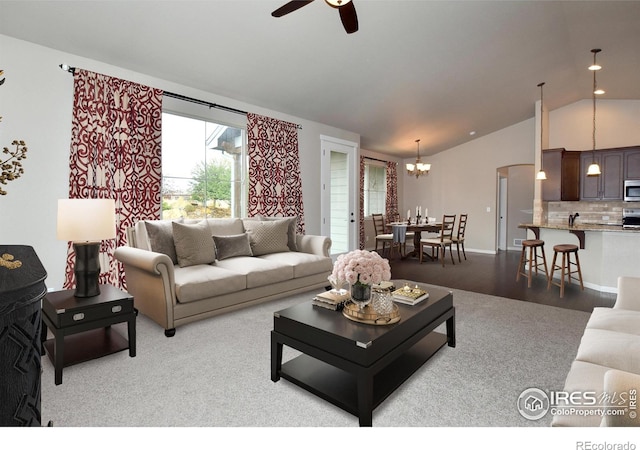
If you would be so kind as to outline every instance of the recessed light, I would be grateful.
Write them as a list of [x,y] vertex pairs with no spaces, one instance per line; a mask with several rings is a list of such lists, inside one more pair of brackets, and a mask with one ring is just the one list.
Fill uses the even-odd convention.
[[476,131],[471,131],[469,134],[469,135],[474,136],[476,133]]

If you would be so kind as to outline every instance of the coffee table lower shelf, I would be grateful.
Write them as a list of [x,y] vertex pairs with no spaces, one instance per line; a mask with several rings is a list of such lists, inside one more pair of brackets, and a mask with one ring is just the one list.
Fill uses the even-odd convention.
[[[305,354],[301,354],[283,364],[279,374],[283,378],[354,415],[360,417],[361,413],[358,403],[358,391],[356,374],[350,373]],[[446,334],[432,332],[407,350],[388,366],[373,376],[372,410],[379,405],[448,342]]]

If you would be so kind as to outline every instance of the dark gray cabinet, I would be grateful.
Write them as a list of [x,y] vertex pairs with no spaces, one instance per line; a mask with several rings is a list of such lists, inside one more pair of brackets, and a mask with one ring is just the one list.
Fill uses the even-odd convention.
[[[581,188],[580,200],[585,201],[608,200],[623,200],[624,164],[625,160],[623,151],[603,150],[597,150],[595,151],[587,151],[581,152],[580,158],[581,162],[580,166],[580,184]],[[601,169],[601,175],[597,176],[587,176],[587,172],[589,165],[594,161],[599,164]]]
[[625,179],[633,179],[637,180],[640,179],[640,147],[637,147],[625,150],[625,163],[624,161],[625,169]]

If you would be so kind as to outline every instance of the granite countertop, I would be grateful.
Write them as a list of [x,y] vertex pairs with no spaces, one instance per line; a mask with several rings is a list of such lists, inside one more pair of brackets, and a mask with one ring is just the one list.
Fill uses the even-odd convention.
[[529,223],[525,223],[518,226],[521,228],[525,228],[534,227],[559,230],[580,231],[610,232],[632,232],[639,233],[640,229],[624,229],[621,224],[606,224],[580,223],[576,224],[572,227],[569,227],[568,224],[555,224],[541,223],[537,224]]

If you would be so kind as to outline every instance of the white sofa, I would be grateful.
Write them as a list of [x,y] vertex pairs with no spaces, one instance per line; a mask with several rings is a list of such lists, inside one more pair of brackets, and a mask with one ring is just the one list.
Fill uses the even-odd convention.
[[178,326],[243,307],[309,290],[325,288],[333,266],[329,254],[331,242],[328,237],[313,235],[296,235],[295,230],[295,218],[267,218],[263,219],[217,219],[165,221],[140,221],[128,231],[128,245],[116,249],[115,256],[124,266],[127,289],[133,296],[135,308],[164,328],[166,337],[173,336]]
[[551,426],[640,426],[640,406],[637,402],[637,395],[640,390],[640,278],[630,277],[619,277],[618,282],[618,292],[616,302],[612,308],[596,307],[591,315],[580,343],[576,357],[567,376],[563,392],[575,393],[573,400],[563,402],[555,412]]

